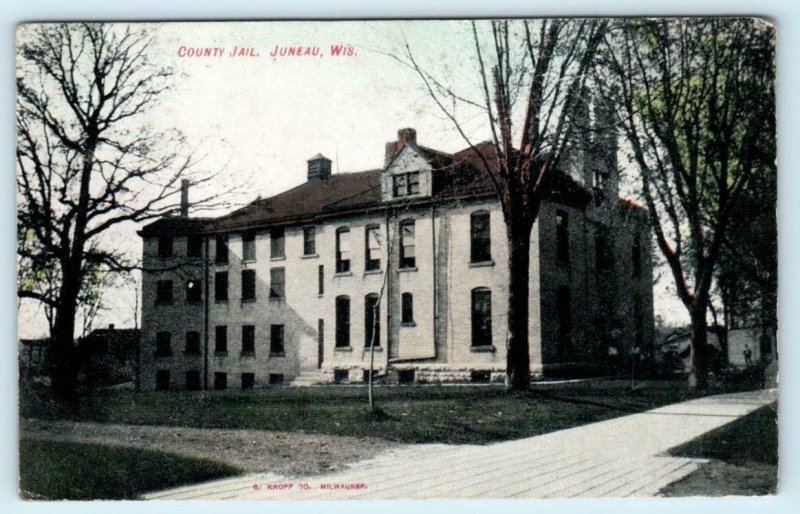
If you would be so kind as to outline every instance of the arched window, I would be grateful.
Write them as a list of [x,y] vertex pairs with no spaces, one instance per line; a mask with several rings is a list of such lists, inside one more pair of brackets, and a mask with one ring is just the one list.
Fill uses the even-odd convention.
[[351,252],[350,243],[350,231],[348,227],[343,227],[336,230],[336,272],[339,273],[350,272],[350,267]]
[[479,211],[472,213],[470,219],[471,249],[471,262],[483,262],[491,260],[490,216],[489,211]]
[[335,329],[336,333],[336,339],[335,346],[338,348],[345,348],[350,346],[350,300],[348,296],[338,296],[335,300],[335,307],[336,325]]
[[569,221],[568,212],[561,210],[556,210],[556,244],[557,262],[563,264],[569,263]]
[[415,254],[415,220],[405,220],[400,223],[400,268],[412,268],[416,267]]
[[491,291],[487,288],[476,288],[471,291],[471,314],[472,336],[472,346],[488,346],[492,345],[492,316]]
[[401,323],[404,325],[414,325],[413,304],[413,297],[412,293],[405,292],[401,296]]
[[379,294],[372,293],[365,296],[364,332],[365,336],[364,344],[366,348],[373,346],[380,347],[380,315]]
[[634,240],[633,245],[631,250],[632,256],[632,266],[633,276],[637,278],[641,277],[642,265],[641,233],[637,230],[634,235]]
[[558,313],[558,353],[559,357],[564,359],[572,357],[572,336],[571,293],[570,288],[566,286],[559,286],[556,292],[556,305]]

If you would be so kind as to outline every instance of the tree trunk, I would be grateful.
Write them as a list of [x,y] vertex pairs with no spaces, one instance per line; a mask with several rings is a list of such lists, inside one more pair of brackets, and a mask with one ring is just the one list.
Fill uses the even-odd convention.
[[507,320],[508,324],[507,361],[508,388],[512,390],[528,390],[530,383],[530,374],[528,330],[529,314],[529,279],[530,237],[532,224],[522,220],[506,219],[506,226],[509,256],[508,267],[509,273],[508,277],[509,286]]
[[77,300],[80,287],[80,273],[65,273],[56,310],[54,328],[51,334],[48,351],[48,364],[51,381],[51,387],[56,396],[65,401],[70,402],[76,400],[77,369],[75,356],[74,335]]
[[707,336],[706,305],[700,306],[696,305],[692,313],[692,338],[690,350],[690,362],[689,387],[695,389],[700,389],[704,388],[706,384],[707,364]]

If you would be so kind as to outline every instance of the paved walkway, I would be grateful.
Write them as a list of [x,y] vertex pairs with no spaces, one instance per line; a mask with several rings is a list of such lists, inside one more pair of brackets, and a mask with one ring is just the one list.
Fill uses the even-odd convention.
[[770,390],[712,396],[667,406],[640,413],[524,439],[481,446],[429,444],[389,451],[369,460],[358,462],[346,470],[326,475],[292,479],[272,474],[254,474],[148,494],[146,499],[289,499],[294,500],[329,499],[492,498],[605,497],[654,496],[663,487],[686,476],[707,461],[702,459],[679,458],[662,455],[668,450],[749,413],[777,399],[777,390]]

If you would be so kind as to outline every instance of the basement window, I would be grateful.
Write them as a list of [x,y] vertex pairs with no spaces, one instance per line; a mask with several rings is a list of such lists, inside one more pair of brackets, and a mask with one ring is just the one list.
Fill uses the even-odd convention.
[[334,382],[338,384],[345,383],[349,380],[349,370],[343,369],[334,369]]
[[214,372],[214,390],[223,390],[227,389],[227,373],[223,372]]
[[489,383],[491,378],[491,372],[487,370],[476,370],[471,372],[471,383]]
[[411,369],[404,370],[398,370],[398,380],[400,384],[410,384],[415,382],[415,370]]

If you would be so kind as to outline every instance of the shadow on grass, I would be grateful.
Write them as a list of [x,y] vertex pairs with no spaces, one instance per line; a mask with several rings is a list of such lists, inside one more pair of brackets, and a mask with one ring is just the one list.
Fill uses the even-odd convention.
[[778,442],[777,409],[775,403],[756,410],[748,415],[696,438],[684,444],[669,450],[670,455],[680,457],[714,459],[737,465],[744,465],[751,463],[777,465],[778,459]]
[[40,500],[137,499],[142,493],[240,474],[240,470],[211,461],[181,457],[154,451],[89,444],[68,443],[26,439],[21,439],[20,444],[20,495],[23,499]]

